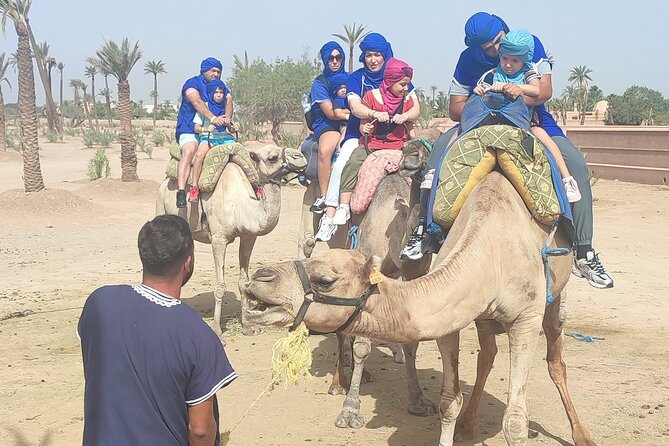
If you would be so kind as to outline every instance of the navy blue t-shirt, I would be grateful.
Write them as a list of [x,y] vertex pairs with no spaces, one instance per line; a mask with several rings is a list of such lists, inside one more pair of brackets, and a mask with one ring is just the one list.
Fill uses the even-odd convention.
[[[99,288],[90,295],[86,302],[79,321],[77,332],[81,340],[85,381],[83,446],[152,445],[188,446],[188,408],[214,396],[214,414],[218,428],[219,418],[215,393],[237,377],[228,360],[220,340],[198,313],[178,299],[170,297],[144,285],[116,285]],[[216,446],[221,442],[217,433]]]
[[[498,66],[499,60],[497,59],[484,63],[478,60],[474,54],[475,48],[467,48],[461,54],[459,58],[455,69],[452,83],[449,91],[449,95],[463,96],[470,96],[482,75],[488,71]],[[535,46],[534,50],[533,63],[535,71],[541,76],[548,74],[552,74],[552,64],[540,40],[535,36],[533,36]],[[552,116],[543,104],[534,108],[538,123],[551,136],[564,136],[564,134]]]

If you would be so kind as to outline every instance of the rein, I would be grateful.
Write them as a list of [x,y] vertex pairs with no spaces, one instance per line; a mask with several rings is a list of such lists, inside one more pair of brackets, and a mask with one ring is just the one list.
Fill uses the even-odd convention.
[[[296,260],[293,262],[297,270],[304,292],[304,300],[298,311],[294,321],[288,331],[292,331],[301,324],[311,303],[319,303],[328,305],[343,306],[351,306],[355,307],[354,311],[344,323],[333,332],[338,334],[346,329],[360,313],[370,295],[378,288],[376,283],[372,285],[356,299],[333,296],[321,294],[311,287],[311,283],[302,262]],[[326,334],[328,333],[312,332],[316,334]]]

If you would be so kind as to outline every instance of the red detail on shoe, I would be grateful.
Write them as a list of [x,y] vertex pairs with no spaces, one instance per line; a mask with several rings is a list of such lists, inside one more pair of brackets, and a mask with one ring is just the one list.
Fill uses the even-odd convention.
[[188,198],[190,202],[197,202],[199,199],[200,195],[200,191],[198,187],[199,186],[192,186],[189,191]]

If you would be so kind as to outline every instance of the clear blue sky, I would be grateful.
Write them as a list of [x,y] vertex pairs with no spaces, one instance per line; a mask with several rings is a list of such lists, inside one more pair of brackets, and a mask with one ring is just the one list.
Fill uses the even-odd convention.
[[[220,5],[217,9],[199,1],[200,8],[194,8],[195,2],[179,1],[116,0],[112,2],[95,0],[33,0],[30,18],[38,42],[47,41],[50,45],[50,55],[65,64],[65,86],[73,77],[85,80],[84,71],[86,57],[94,55],[105,39],[120,41],[124,37],[140,43],[143,55],[130,77],[132,99],[148,101],[153,79],[143,73],[144,62],[151,60],[164,60],[168,73],[159,77],[160,99],[176,100],[183,81],[198,73],[200,60],[210,55],[220,58],[224,65],[223,79],[229,77],[234,53],[242,56],[246,49],[251,59],[299,58],[306,49],[312,59],[322,44],[332,38],[331,33],[343,32],[343,24],[362,23],[370,30],[384,34],[392,44],[396,56],[409,62],[415,69],[414,84],[428,91],[431,84],[447,91],[459,53],[464,49],[463,32],[464,23],[471,14],[481,10],[494,13],[505,19],[511,28],[526,28],[538,36],[555,59],[553,82],[555,94],[559,95],[566,85],[569,71],[573,66],[586,65],[592,69],[593,84],[598,85],[606,94],[621,93],[629,86],[639,84],[658,90],[667,98],[669,94],[667,79],[666,34],[669,2],[657,0],[623,3],[595,0],[567,0],[547,2],[470,0],[458,2],[433,0],[387,1],[342,0],[337,2],[252,0],[210,2]],[[10,53],[16,50],[16,38],[11,20],[0,42],[0,52]],[[5,101],[16,101],[16,76],[10,67],[8,77],[14,88],[9,93],[4,83]],[[66,87],[65,98],[72,98],[72,90]],[[38,102],[43,103],[42,89],[38,88]]]

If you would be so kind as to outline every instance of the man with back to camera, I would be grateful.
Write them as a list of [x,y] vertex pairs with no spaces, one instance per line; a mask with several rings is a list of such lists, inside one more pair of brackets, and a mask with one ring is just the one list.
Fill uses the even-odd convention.
[[141,228],[138,238],[139,255],[143,266],[143,283],[136,285],[115,285],[98,288],[87,299],[79,321],[77,332],[81,340],[85,381],[83,446],[139,445],[210,446],[220,444],[218,405],[215,393],[238,377],[229,362],[220,340],[198,313],[180,300],[181,288],[189,281],[194,269],[194,244],[187,222],[174,214],[155,217]]

